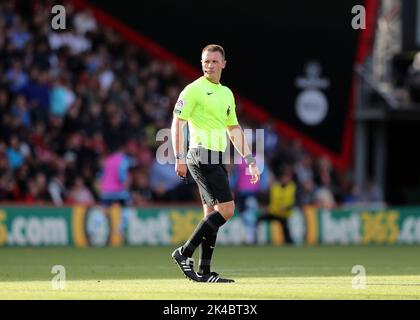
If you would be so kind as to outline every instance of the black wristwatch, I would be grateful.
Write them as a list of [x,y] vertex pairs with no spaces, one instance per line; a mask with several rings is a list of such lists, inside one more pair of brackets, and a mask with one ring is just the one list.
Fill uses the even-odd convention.
[[185,153],[180,153],[176,155],[175,154],[175,158],[178,160],[186,159],[184,158],[186,157]]
[[253,154],[250,154],[246,156],[245,155],[244,159],[247,165],[255,164],[256,163],[255,158],[251,155]]

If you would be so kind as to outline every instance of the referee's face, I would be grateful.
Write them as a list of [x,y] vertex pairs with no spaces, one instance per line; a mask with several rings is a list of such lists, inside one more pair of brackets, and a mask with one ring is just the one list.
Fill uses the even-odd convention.
[[202,58],[201,62],[204,75],[208,80],[215,83],[219,83],[221,77],[222,69],[226,66],[226,61],[220,52],[204,51],[202,54]]

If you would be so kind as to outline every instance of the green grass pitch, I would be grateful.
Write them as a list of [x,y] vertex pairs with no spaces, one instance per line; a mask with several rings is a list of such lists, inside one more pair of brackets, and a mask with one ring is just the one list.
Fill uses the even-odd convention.
[[[179,299],[420,299],[420,248],[415,246],[348,246],[282,247],[268,246],[226,247],[218,246],[215,252],[213,262],[214,270],[224,276],[234,278],[237,282],[230,284],[212,284],[194,283],[186,280],[171,258],[172,247],[133,247],[111,248],[0,248],[0,299]],[[53,265],[64,265],[66,272],[66,288],[62,290],[53,290],[51,279],[55,276],[51,272]],[[366,289],[352,289],[352,269],[353,265],[363,265],[366,270]]]

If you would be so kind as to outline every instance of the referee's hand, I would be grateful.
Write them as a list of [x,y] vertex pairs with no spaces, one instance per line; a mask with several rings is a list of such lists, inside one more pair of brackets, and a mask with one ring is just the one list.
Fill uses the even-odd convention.
[[185,163],[181,163],[177,161],[176,160],[175,167],[175,171],[178,176],[183,177],[185,178],[187,175],[187,165]]
[[249,181],[253,184],[256,184],[260,179],[260,173],[258,168],[256,164],[254,163],[249,165],[249,169],[251,176],[251,180]]

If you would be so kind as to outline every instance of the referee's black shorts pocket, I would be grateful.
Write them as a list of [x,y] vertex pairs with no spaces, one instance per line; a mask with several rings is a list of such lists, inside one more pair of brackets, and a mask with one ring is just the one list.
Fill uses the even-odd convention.
[[193,163],[195,162],[190,160],[187,164],[191,174],[198,186],[202,201],[202,203],[207,205],[212,206],[218,203],[230,202],[233,198],[231,192],[226,168],[222,165],[214,164]]

